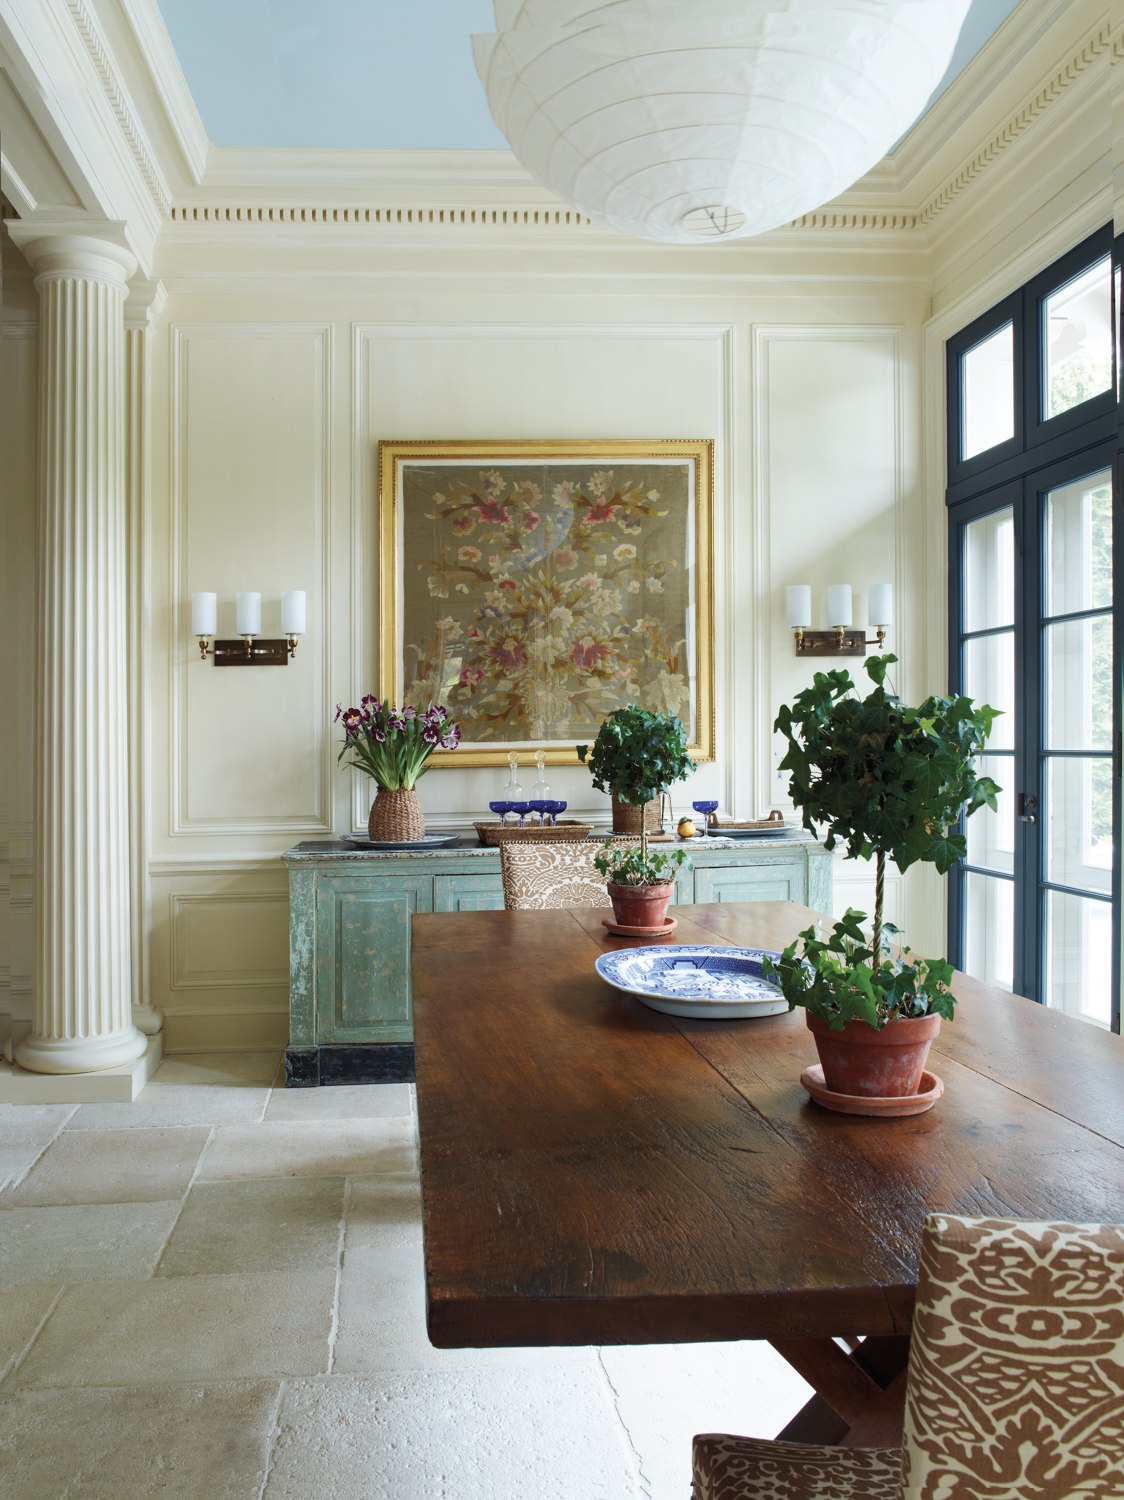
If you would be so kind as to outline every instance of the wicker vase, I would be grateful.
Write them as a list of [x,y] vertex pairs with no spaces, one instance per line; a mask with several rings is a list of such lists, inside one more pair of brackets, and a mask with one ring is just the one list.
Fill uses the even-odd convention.
[[397,841],[419,840],[425,836],[425,819],[416,790],[412,789],[388,790],[380,787],[370,810],[368,829],[370,839],[374,841]]
[[614,792],[612,799],[612,829],[614,833],[632,833],[639,834],[641,830],[641,817],[643,816],[647,832],[655,832],[660,830],[662,826],[660,814],[660,798],[652,799],[643,808],[621,801]]

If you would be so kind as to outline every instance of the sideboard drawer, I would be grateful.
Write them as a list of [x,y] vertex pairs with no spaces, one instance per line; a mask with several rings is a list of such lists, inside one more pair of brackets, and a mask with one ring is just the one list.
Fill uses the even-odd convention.
[[807,903],[807,881],[805,864],[801,862],[696,868],[694,901],[698,903],[788,900],[803,904]]
[[413,1038],[410,987],[411,918],[415,913],[432,911],[434,878],[430,875],[381,877],[378,881],[334,873],[322,879],[317,898],[317,1045],[378,1040],[407,1042]]
[[437,875],[434,880],[433,912],[441,912],[488,910],[502,910],[504,906],[502,878],[499,874],[477,874]]

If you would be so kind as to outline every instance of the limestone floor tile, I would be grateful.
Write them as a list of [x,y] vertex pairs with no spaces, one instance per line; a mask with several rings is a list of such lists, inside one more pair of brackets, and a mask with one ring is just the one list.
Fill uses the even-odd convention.
[[258,1085],[228,1086],[153,1081],[147,1085],[136,1100],[130,1103],[83,1104],[66,1126],[68,1131],[249,1124],[261,1121],[270,1095],[270,1088]]
[[418,1500],[431,1496],[449,1500],[636,1500],[640,1493],[630,1454],[603,1387],[584,1372],[552,1369],[537,1377],[525,1371],[485,1371],[297,1381],[284,1392],[264,1500]]
[[357,1121],[301,1123],[290,1121],[218,1128],[204,1157],[200,1174],[202,1180],[242,1179],[290,1176],[332,1176],[410,1171],[416,1166],[412,1121],[395,1118]]
[[75,1112],[76,1105],[22,1105],[0,1104],[0,1187],[22,1178]]
[[773,1438],[813,1394],[811,1387],[766,1342],[750,1342],[604,1347],[599,1352],[622,1424],[629,1434],[651,1500],[683,1500],[690,1492],[691,1440],[699,1432],[727,1432],[747,1436]]
[[216,1276],[187,1276],[126,1283],[88,1283],[69,1287],[20,1368],[7,1378],[5,1390],[267,1378],[320,1373],[327,1368],[335,1272],[314,1271]]
[[347,1085],[312,1088],[274,1089],[265,1116],[266,1121],[296,1120],[300,1121],[408,1117],[412,1114],[409,1084]]
[[248,1085],[270,1086],[283,1066],[283,1054],[273,1051],[260,1052],[166,1055],[152,1081],[160,1083],[178,1083],[241,1087]]
[[7,1287],[50,1280],[62,1283],[93,1281],[140,1280],[150,1275],[180,1211],[181,1199],[172,1201],[117,1204],[83,1204],[53,1207],[11,1209],[0,1214],[0,1233],[3,1239],[3,1253],[0,1257],[0,1285]]
[[38,1284],[21,1286],[17,1291],[0,1293],[0,1373],[6,1373],[12,1362],[23,1352],[55,1298],[62,1289],[59,1285]]
[[206,1128],[147,1129],[143,1134],[134,1130],[62,1131],[18,1188],[6,1189],[0,1201],[4,1207],[34,1207],[84,1203],[124,1203],[164,1201],[184,1195],[211,1132]]
[[31,1392],[6,1395],[1,1401],[10,1452],[5,1464],[7,1500],[185,1500],[259,1500],[280,1385],[275,1381],[247,1381],[205,1385]]
[[345,1179],[296,1177],[198,1183],[192,1189],[159,1266],[158,1276],[208,1275],[336,1267]]
[[349,1179],[345,1247],[350,1250],[365,1248],[386,1248],[396,1245],[422,1245],[422,1208],[420,1179],[416,1172],[357,1176]]
[[425,1317],[424,1266],[421,1246],[397,1245],[389,1248],[346,1250],[340,1282],[338,1322],[332,1369],[337,1373],[443,1371],[514,1367],[535,1370],[560,1367],[586,1368],[593,1378],[596,1368],[592,1351],[582,1347],[443,1350],[434,1348],[427,1337]]

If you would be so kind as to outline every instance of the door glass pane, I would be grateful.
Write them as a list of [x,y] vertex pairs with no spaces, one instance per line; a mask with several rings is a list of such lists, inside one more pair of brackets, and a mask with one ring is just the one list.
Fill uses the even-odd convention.
[[973,977],[1008,990],[1013,988],[1014,920],[1014,882],[969,872],[964,875],[965,909],[964,971]]
[[1046,747],[1051,749],[1106,750],[1111,748],[1112,716],[1112,615],[1104,615],[1045,627],[1044,640],[1047,697],[1046,708]]
[[1048,493],[1046,500],[1046,615],[1053,616],[1112,607],[1112,493],[1110,472],[1106,470]]
[[994,780],[1002,789],[997,799],[998,807],[996,813],[986,806],[979,809],[965,820],[968,864],[1013,873],[1015,825],[1014,760],[1013,756],[982,756],[977,763],[977,772]]
[[1013,510],[1009,507],[971,521],[963,530],[964,616],[962,631],[966,634],[1013,624],[1015,566]]
[[1047,879],[1057,883],[1107,893],[1111,891],[1112,853],[1112,761],[1106,757],[1102,759],[1069,758],[1049,760],[1047,777]]
[[1042,301],[1043,339],[1045,345],[1043,406],[1043,419],[1050,419],[1112,388],[1111,287],[1111,259],[1108,255]]
[[962,460],[967,460],[1014,436],[1014,395],[1013,324],[1009,323],[960,356]]
[[1054,891],[1047,891],[1046,947],[1046,1005],[1107,1027],[1111,1025],[1111,903]]
[[994,723],[988,745],[991,749],[1011,749],[1014,745],[1014,632],[1006,632],[1001,634],[970,639],[964,643],[964,692],[978,704],[985,704],[1002,711]]

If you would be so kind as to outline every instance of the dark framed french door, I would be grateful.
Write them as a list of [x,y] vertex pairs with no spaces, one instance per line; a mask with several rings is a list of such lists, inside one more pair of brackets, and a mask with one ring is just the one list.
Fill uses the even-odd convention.
[[1041,469],[951,510],[950,555],[960,563],[954,571],[951,679],[954,689],[1003,710],[983,758],[983,769],[1002,789],[997,812],[982,810],[966,823],[967,858],[951,875],[953,960],[972,974],[1106,1027],[1114,1021],[1114,788],[1116,757],[1112,585],[1114,443],[1105,443]]
[[[966,972],[1102,1026],[1120,1031],[1121,949],[1121,693],[1124,655],[1119,603],[1122,553],[1119,370],[1120,263],[1107,230],[1090,238],[949,342],[949,430],[950,688],[1003,710],[982,759],[983,770],[1002,788],[997,811],[981,810],[964,824],[968,856],[950,874],[949,957]],[[1106,363],[1111,327],[1111,374]]]

